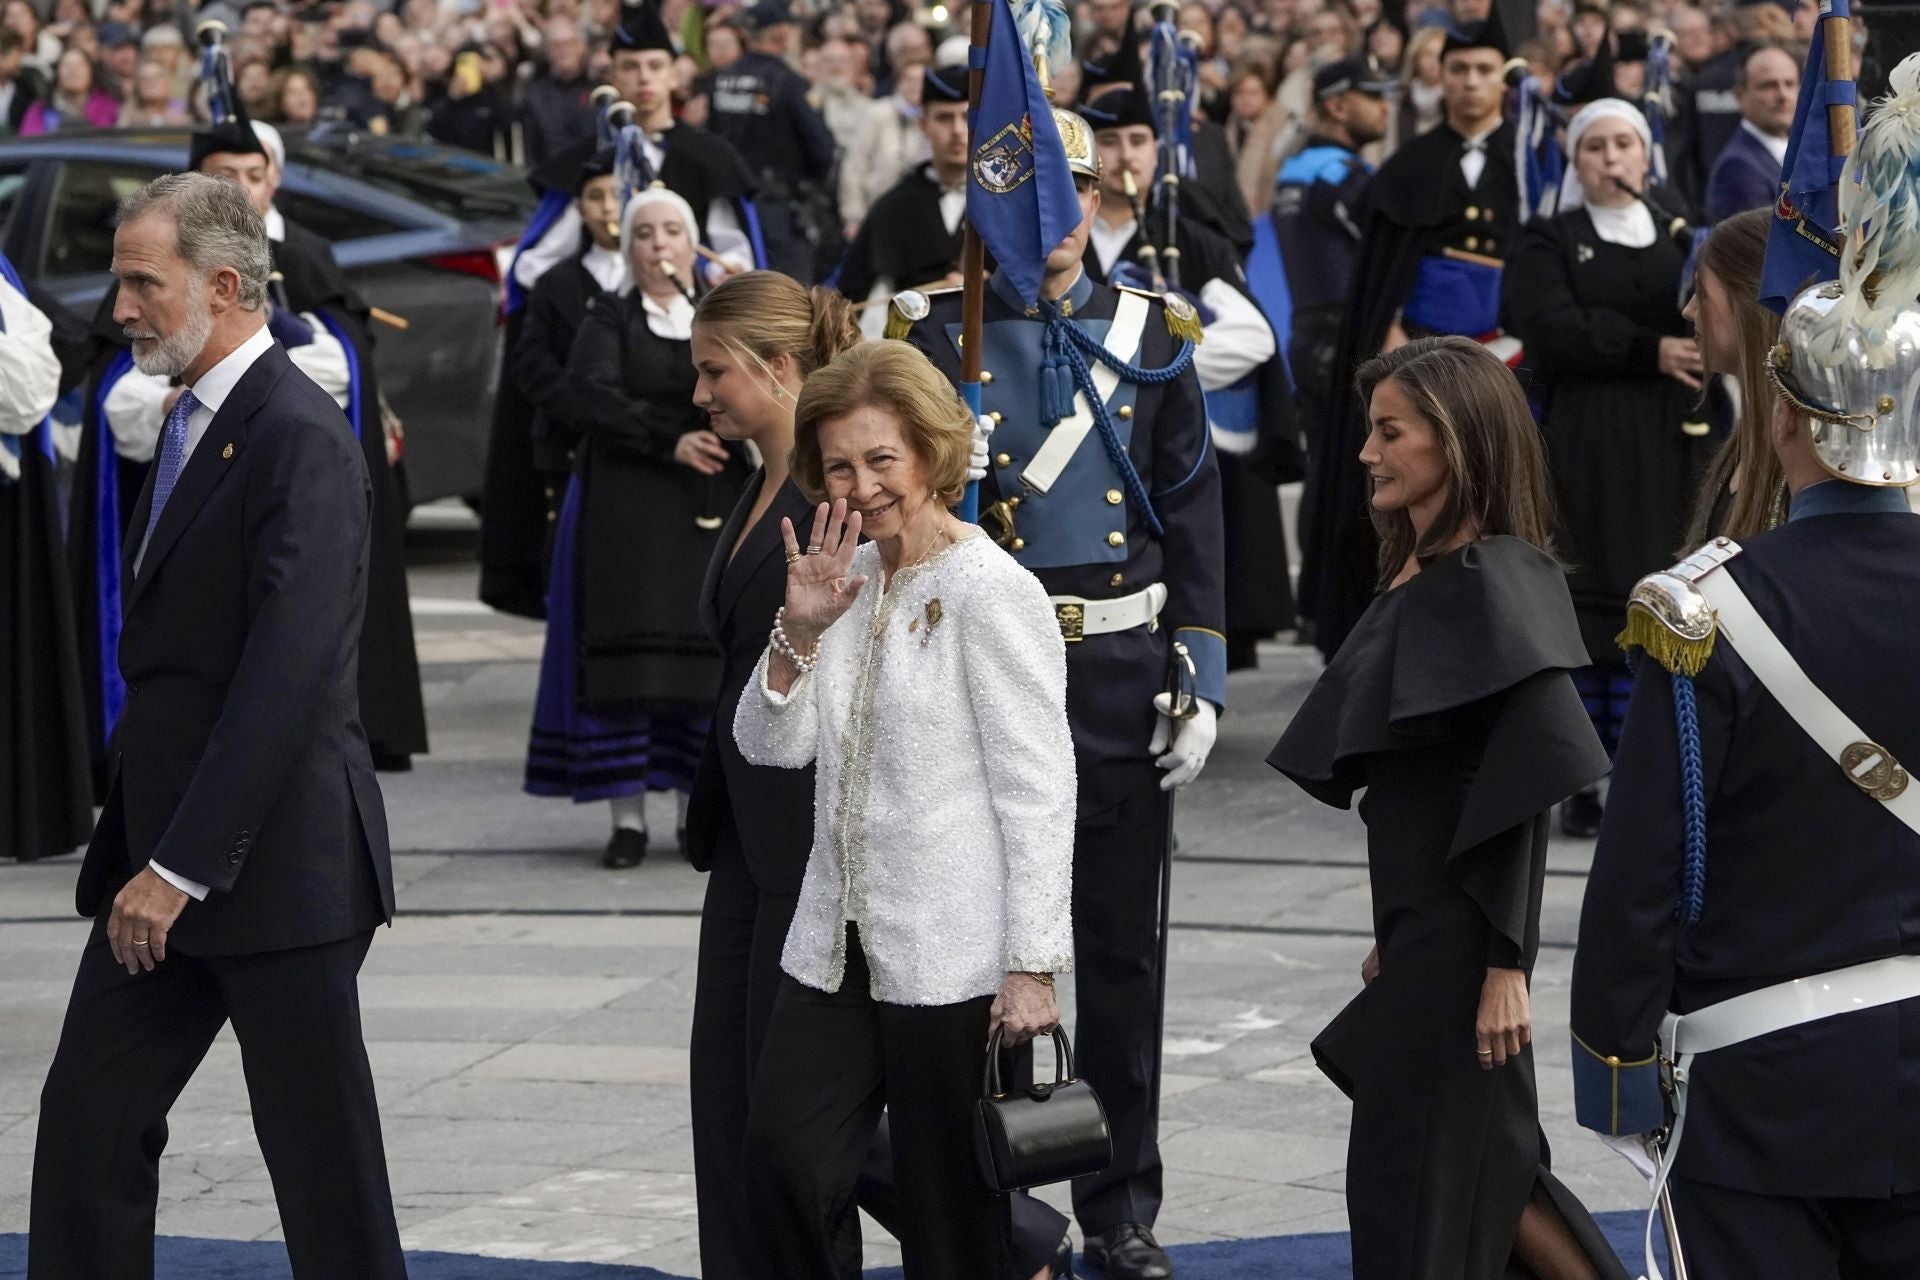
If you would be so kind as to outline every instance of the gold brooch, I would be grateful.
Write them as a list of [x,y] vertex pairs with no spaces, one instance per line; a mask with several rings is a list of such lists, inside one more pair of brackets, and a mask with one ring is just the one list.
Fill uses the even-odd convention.
[[930,641],[935,629],[943,619],[943,609],[941,601],[937,596],[927,602],[924,612],[926,625],[921,635],[921,643],[923,647]]
[[221,455],[224,460],[230,460],[234,454],[234,448],[231,443],[227,443],[224,448]]

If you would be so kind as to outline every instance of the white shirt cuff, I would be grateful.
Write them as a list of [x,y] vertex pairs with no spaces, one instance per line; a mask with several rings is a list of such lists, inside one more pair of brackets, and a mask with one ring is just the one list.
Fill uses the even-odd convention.
[[210,887],[172,872],[151,859],[147,865],[154,873],[174,887],[187,894],[195,901],[204,901],[209,892]]

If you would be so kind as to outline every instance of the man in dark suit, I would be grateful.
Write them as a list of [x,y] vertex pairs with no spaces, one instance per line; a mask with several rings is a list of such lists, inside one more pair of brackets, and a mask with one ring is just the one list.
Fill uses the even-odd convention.
[[1759,46],[1747,54],[1736,80],[1735,94],[1742,113],[1741,123],[1714,163],[1707,185],[1706,212],[1714,223],[1748,209],[1772,206],[1780,195],[1781,168],[1798,99],[1800,68],[1793,57],[1776,46]]
[[78,879],[77,908],[97,921],[83,951],[58,1050],[44,1089],[34,1168],[28,1274],[34,1280],[149,1277],[166,1113],[229,1018],[242,1048],[256,1132],[276,1190],[295,1277],[404,1277],[357,997],[356,977],[376,926],[393,915],[385,814],[358,716],[356,653],[365,602],[371,494],[365,462],[338,405],[292,364],[264,327],[270,252],[264,224],[237,183],[196,173],[163,176],[123,203],[115,239],[116,319],[130,334],[138,368],[181,380],[126,541],[124,626],[118,654],[128,696],[112,745],[113,786]]

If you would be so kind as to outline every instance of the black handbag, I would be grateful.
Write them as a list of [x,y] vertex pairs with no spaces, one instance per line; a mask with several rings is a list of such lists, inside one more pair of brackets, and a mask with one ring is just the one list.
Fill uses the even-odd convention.
[[982,1097],[978,1102],[974,1125],[976,1155],[984,1182],[1001,1194],[1102,1172],[1112,1160],[1112,1141],[1105,1109],[1090,1083],[1073,1077],[1072,1051],[1064,1030],[1057,1026],[1052,1031],[1056,1051],[1055,1080],[1050,1083],[1033,1083],[1012,1094],[1002,1090],[1000,1070],[1000,1034],[997,1028],[989,1044]]

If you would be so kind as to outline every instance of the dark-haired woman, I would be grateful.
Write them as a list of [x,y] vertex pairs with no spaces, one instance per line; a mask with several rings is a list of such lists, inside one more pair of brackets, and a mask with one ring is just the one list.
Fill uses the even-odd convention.
[[1716,535],[1745,540],[1785,522],[1788,493],[1771,437],[1776,396],[1766,372],[1778,335],[1782,317],[1759,301],[1760,282],[1773,210],[1765,208],[1742,212],[1716,225],[1698,253],[1694,293],[1682,314],[1694,325],[1705,371],[1723,377],[1735,393],[1734,427],[1707,469],[1681,549],[1688,552]]
[[1268,760],[1319,800],[1343,809],[1363,787],[1376,946],[1361,967],[1364,989],[1313,1043],[1319,1066],[1353,1101],[1347,1192],[1356,1280],[1501,1280],[1514,1260],[1546,1280],[1625,1279],[1590,1217],[1550,1174],[1537,1116],[1528,985],[1536,954],[1550,807],[1608,768],[1567,673],[1587,661],[1561,567],[1553,555],[1545,457],[1518,381],[1486,348],[1460,337],[1420,339],[1365,364],[1357,376],[1372,428],[1359,458],[1371,474],[1383,589],[1307,698]]
[[698,600],[703,570],[748,472],[743,451],[714,436],[692,401],[695,379],[689,344],[694,310],[686,289],[695,276],[696,219],[684,199],[662,187],[634,195],[622,214],[620,243],[635,286],[623,296],[603,298],[582,323],[569,358],[570,422],[583,436],[556,530],[545,650],[524,785],[532,794],[610,802],[613,829],[602,865],[627,868],[641,862],[649,843],[642,802],[647,791],[689,792],[704,744],[722,662],[698,623]]
[[[1533,221],[1522,234],[1505,277],[1504,327],[1523,342],[1536,382],[1573,602],[1590,661],[1573,676],[1602,744],[1612,755],[1633,683],[1615,637],[1624,625],[1626,598],[1640,578],[1672,563],[1714,443],[1694,410],[1702,377],[1700,354],[1678,307],[1684,252],[1634,192],[1645,186],[1652,138],[1640,108],[1617,97],[1584,105],[1568,127],[1570,164],[1557,217]],[[1575,795],[1560,813],[1563,832],[1578,839],[1596,835],[1602,810],[1597,788]]]

